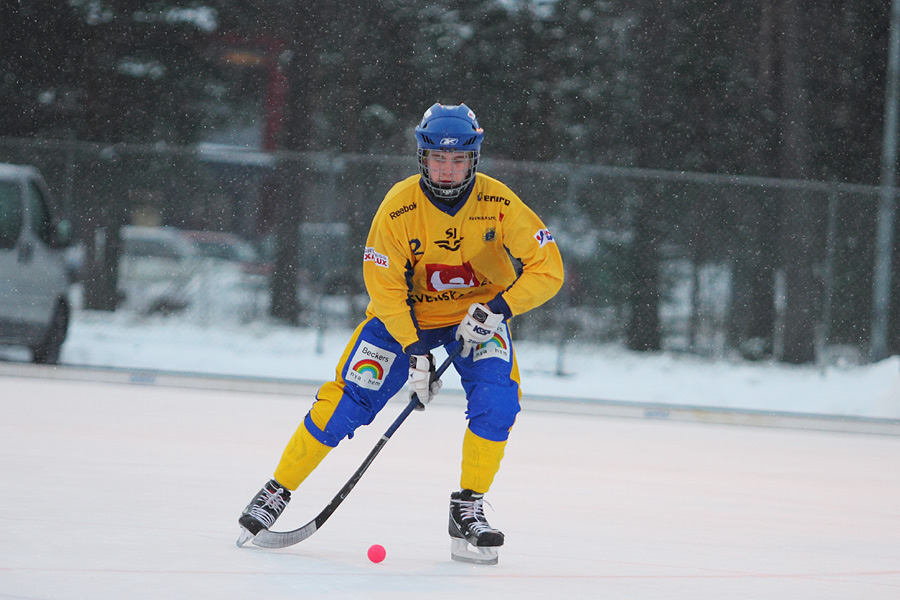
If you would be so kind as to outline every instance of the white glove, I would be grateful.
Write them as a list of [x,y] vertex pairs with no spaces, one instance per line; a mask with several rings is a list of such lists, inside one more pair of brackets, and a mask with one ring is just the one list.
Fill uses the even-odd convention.
[[491,339],[503,321],[504,315],[492,312],[485,304],[475,303],[470,306],[467,314],[460,323],[456,332],[456,337],[462,344],[461,356],[467,357],[474,347]]
[[411,400],[414,393],[423,405],[429,403],[434,396],[438,393],[442,385],[441,380],[431,381],[435,368],[433,356],[430,353],[426,355],[410,355],[410,364],[408,381]]

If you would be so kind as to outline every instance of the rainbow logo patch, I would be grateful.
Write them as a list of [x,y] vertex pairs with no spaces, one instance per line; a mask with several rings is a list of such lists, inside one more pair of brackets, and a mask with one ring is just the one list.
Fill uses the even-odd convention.
[[365,341],[361,341],[355,352],[347,363],[344,379],[347,383],[351,383],[363,388],[374,390],[380,389],[396,358],[396,354]]
[[501,336],[497,333],[495,333],[492,338],[476,346],[480,349],[492,344],[496,346],[501,349],[505,350],[508,348],[506,340]]
[[352,369],[362,375],[368,375],[374,379],[383,379],[385,370],[383,366],[377,361],[370,359],[363,359],[352,366]]
[[505,322],[498,327],[494,335],[487,341],[478,345],[474,350],[472,354],[474,361],[490,358],[499,358],[508,362],[511,356],[509,340],[509,335]]

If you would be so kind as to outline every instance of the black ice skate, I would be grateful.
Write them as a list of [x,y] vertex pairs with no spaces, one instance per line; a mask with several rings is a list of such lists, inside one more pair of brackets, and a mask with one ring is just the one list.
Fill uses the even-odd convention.
[[290,500],[291,493],[274,479],[264,485],[260,491],[243,511],[238,521],[242,529],[237,543],[239,547],[258,534],[260,530],[270,528],[282,513]]
[[449,519],[449,533],[452,539],[451,546],[451,558],[456,561],[489,565],[498,564],[498,548],[504,544],[504,534],[490,525],[485,518],[483,508],[483,495],[468,489],[451,493]]

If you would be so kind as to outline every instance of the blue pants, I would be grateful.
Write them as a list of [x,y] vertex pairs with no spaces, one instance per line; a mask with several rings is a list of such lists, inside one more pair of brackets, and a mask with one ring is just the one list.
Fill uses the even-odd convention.
[[[323,444],[334,447],[345,437],[351,437],[358,426],[370,424],[386,403],[402,389],[408,378],[409,358],[399,343],[392,337],[379,319],[370,317],[359,325],[347,345],[337,370],[337,379],[322,386],[317,394],[317,399],[304,421],[309,432]],[[520,409],[519,375],[508,329],[505,322],[492,339],[476,348],[466,358],[458,357],[452,362],[460,377],[467,399],[466,414],[471,432],[485,439],[499,442],[507,440],[511,428]],[[430,350],[442,346],[450,354],[458,343],[454,338],[456,326],[422,331],[423,340]]]

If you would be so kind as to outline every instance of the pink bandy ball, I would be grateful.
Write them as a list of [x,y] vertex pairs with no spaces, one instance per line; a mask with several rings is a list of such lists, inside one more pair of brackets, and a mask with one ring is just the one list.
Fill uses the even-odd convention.
[[373,544],[368,550],[367,555],[369,559],[374,563],[379,563],[385,559],[386,555],[386,551],[384,547],[377,544]]

